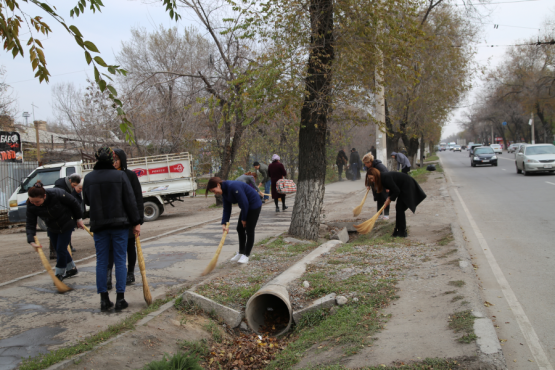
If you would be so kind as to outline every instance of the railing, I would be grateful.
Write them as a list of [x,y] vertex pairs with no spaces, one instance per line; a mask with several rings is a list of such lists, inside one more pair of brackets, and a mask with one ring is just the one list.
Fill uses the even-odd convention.
[[38,163],[33,161],[21,163],[7,162],[0,162],[0,227],[6,227],[9,223],[8,217],[9,207],[9,199],[11,196],[20,185],[23,180],[34,170],[38,167]]

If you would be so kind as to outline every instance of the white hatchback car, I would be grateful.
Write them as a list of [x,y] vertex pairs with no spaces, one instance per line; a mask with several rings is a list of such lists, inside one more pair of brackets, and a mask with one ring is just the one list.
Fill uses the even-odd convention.
[[503,153],[501,145],[497,144],[492,144],[489,146],[493,149],[494,153],[498,154],[502,154]]

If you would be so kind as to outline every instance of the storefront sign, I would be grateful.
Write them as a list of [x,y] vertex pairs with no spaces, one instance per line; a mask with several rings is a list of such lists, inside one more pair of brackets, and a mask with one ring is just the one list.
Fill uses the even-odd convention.
[[23,156],[20,137],[19,133],[15,132],[0,131],[0,162],[23,162]]

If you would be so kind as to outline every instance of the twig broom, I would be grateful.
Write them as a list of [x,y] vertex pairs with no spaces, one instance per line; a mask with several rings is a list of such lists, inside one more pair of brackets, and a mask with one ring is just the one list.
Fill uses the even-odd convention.
[[353,215],[354,217],[359,216],[363,208],[363,206],[367,198],[368,192],[369,194],[370,189],[368,189],[360,205],[354,208],[353,211]]
[[[212,271],[215,267],[224,244],[226,236],[228,232],[226,230],[223,234],[219,245],[214,256],[210,262],[201,275],[203,276],[206,275]],[[226,229],[230,228],[229,227],[229,222],[227,222],[226,225]]]
[[94,235],[86,225],[83,225],[84,229],[89,233],[91,237],[94,237]]
[[143,254],[140,241],[140,237],[136,236],[137,257],[140,271],[142,278],[144,299],[149,307],[152,303],[152,298],[148,284],[146,274],[146,268]]
[[[52,279],[59,293],[65,293],[73,289],[69,287],[58,279],[55,275],[42,249],[43,248],[36,248],[37,253],[38,253],[42,263]],[[40,246],[41,245],[36,236],[33,238],[35,239],[35,243]]]
[[363,234],[368,234],[373,228],[379,216],[383,211],[385,208],[385,203],[384,206],[370,219],[358,225],[354,225],[358,233]]

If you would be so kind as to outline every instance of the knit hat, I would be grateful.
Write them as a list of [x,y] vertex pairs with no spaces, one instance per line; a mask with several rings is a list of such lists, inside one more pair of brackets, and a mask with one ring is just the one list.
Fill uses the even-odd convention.
[[114,159],[114,154],[113,150],[109,147],[105,146],[106,147],[101,147],[95,154],[95,158],[100,162],[105,162],[112,163],[113,165]]
[[280,160],[280,159],[279,155],[275,154],[273,154],[272,159],[272,161]]

